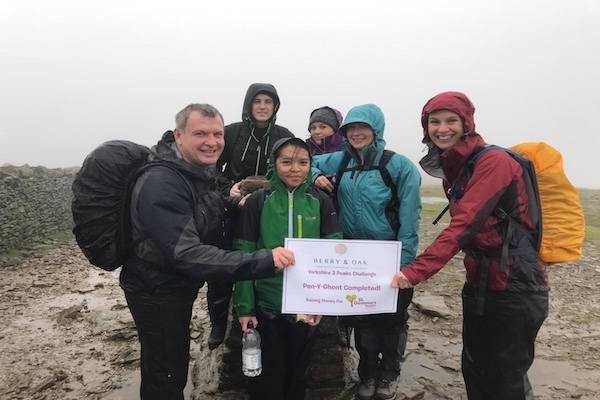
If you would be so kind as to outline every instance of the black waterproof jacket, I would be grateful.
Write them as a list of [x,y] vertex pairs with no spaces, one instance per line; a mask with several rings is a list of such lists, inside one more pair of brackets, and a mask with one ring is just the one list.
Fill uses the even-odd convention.
[[172,131],[167,131],[157,145],[152,148],[151,160],[160,162],[141,175],[133,188],[131,204],[132,239],[137,244],[123,266],[119,282],[123,289],[135,292],[183,293],[198,290],[206,280],[233,281],[264,278],[273,276],[275,272],[272,254],[270,250],[262,250],[249,254],[238,251],[221,250],[227,241],[224,232],[225,205],[223,201],[223,193],[228,193],[228,188],[219,186],[214,167],[202,170],[183,160],[176,146]]
[[[243,106],[242,121],[225,126],[225,148],[217,164],[217,168],[220,172],[225,164],[224,174],[234,183],[252,175],[266,175],[267,169],[267,161],[274,143],[278,140],[285,137],[294,137],[293,133],[286,128],[275,124],[277,112],[280,106],[280,100],[274,85],[263,83],[255,83],[248,88]],[[256,128],[252,118],[252,99],[263,92],[273,98],[274,104],[274,112],[266,129]]]

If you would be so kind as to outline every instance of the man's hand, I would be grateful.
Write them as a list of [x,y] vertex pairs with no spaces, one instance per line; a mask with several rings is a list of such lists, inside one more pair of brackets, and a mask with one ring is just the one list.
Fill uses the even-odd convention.
[[394,275],[394,277],[391,283],[391,287],[403,289],[412,288],[413,286],[410,282],[401,271]]
[[281,247],[276,247],[272,251],[275,267],[279,270],[289,266],[295,264],[295,259],[294,255],[292,251]]
[[241,196],[241,194],[240,187],[243,180],[236,183],[231,187],[230,192],[230,196],[233,197]]
[[333,192],[334,188],[333,184],[330,182],[328,178],[323,175],[319,175],[321,176],[317,177],[314,183],[314,186],[323,190],[330,193]]

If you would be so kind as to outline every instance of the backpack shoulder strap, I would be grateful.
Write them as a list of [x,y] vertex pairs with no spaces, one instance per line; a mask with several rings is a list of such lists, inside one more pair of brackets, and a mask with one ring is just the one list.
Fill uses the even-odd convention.
[[464,171],[459,178],[466,174],[468,180],[471,177],[476,163],[479,157],[486,152],[490,150],[502,150],[508,153],[508,150],[499,146],[495,145],[486,144],[486,145],[476,148],[470,157],[468,161]]
[[[448,193],[455,197],[460,198],[463,193],[456,191],[455,185],[458,181],[466,175],[468,180],[472,176],[475,165],[479,157],[485,152],[492,149],[504,149],[498,146],[497,145],[489,145],[482,146],[475,149],[469,158],[463,170],[459,175],[455,181],[448,190]],[[447,204],[446,206],[440,213],[432,222],[433,225],[436,225],[443,216],[449,209],[450,204]]]
[[[387,164],[393,156],[395,152],[391,150],[384,150],[381,158],[378,165],[371,169],[378,169],[381,174],[385,184],[392,189],[396,187],[390,174],[386,167]],[[345,151],[339,167],[336,174],[336,182],[338,186],[344,172],[348,171],[348,165],[351,158],[350,154]],[[358,165],[357,167],[352,168],[351,170],[359,169]]]
[[384,183],[392,190],[392,194],[395,195],[397,191],[397,187],[390,174],[386,166],[390,160],[395,154],[395,152],[390,150],[384,150],[384,151],[379,163],[378,168],[382,176]]
[[386,186],[389,187],[391,194],[390,200],[387,205],[385,210],[386,218],[396,235],[398,234],[400,228],[400,224],[398,219],[399,201],[397,194],[398,187],[392,178],[389,171],[386,166],[395,154],[395,152],[388,150],[384,150],[384,151],[377,167]]
[[348,171],[347,170],[348,165],[351,158],[350,154],[348,152],[344,151],[342,160],[341,161],[336,174],[336,185],[338,185],[338,187],[344,172]]

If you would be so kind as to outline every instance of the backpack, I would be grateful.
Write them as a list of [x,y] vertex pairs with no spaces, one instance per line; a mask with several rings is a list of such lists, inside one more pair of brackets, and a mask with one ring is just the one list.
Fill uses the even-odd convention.
[[398,219],[399,201],[396,195],[397,191],[397,187],[390,174],[386,166],[389,161],[395,154],[395,152],[390,150],[384,150],[378,165],[366,167],[359,165],[349,168],[347,167],[352,156],[345,151],[339,168],[336,174],[336,185],[339,186],[344,173],[349,171],[353,172],[358,170],[362,171],[375,170],[375,169],[379,171],[384,182],[390,189],[392,194],[390,200],[386,206],[385,212],[386,218],[395,233],[398,233],[400,226]]
[[73,195],[71,207],[74,223],[73,233],[80,248],[90,263],[107,271],[114,270],[123,264],[131,249],[146,238],[141,239],[132,244],[130,212],[131,191],[138,177],[149,168],[158,165],[166,166],[175,170],[189,186],[193,195],[194,191],[189,181],[178,171],[163,162],[147,162],[151,151],[146,146],[123,140],[114,140],[103,143],[91,152],[85,159],[80,170],[76,173],[72,186]]
[[538,254],[542,260],[548,263],[557,263],[577,260],[582,254],[582,246],[585,236],[585,218],[582,206],[579,200],[579,193],[565,175],[562,156],[559,151],[543,142],[535,143],[531,142],[515,145],[509,149],[532,161],[537,179],[537,186],[540,196],[542,228]]
[[[489,150],[498,149],[505,151],[516,161],[520,164],[523,170],[523,176],[529,200],[529,208],[535,230],[528,233],[523,226],[511,217],[499,206],[493,211],[499,218],[508,220],[508,233],[503,245],[501,266],[505,265],[508,254],[508,239],[515,228],[523,231],[529,236],[534,249],[545,263],[556,263],[572,261],[578,259],[582,253],[582,245],[585,234],[585,219],[577,190],[569,181],[564,172],[561,153],[544,142],[534,143],[530,142],[519,144],[508,149],[493,145],[487,145],[476,150],[468,161],[464,172],[469,179],[472,174],[479,156]],[[447,210],[448,205],[434,221],[434,225]],[[448,192],[460,198],[452,186]]]

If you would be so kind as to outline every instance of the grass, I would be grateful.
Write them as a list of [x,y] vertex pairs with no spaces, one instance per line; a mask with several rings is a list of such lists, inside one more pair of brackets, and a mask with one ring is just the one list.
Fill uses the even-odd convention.
[[6,253],[0,255],[0,262],[13,259],[20,259],[32,254],[42,254],[54,249],[58,248],[74,238],[74,234],[70,231],[65,232],[58,232],[51,235],[41,243],[33,244],[24,249],[13,249]]
[[580,201],[583,207],[585,216],[586,226],[586,233],[585,237],[586,241],[596,241],[600,240],[600,190],[594,189],[578,189],[580,197]]
[[[421,215],[422,221],[428,223],[434,220],[446,206],[448,204],[445,202],[443,203],[437,203],[433,204],[423,203]],[[441,185],[427,185],[421,187],[421,197],[436,197],[445,198],[442,186]],[[445,222],[449,221],[449,215],[447,212],[441,220]]]
[[[583,207],[585,216],[586,226],[585,241],[600,241],[600,190],[596,189],[578,189],[580,197],[580,202]],[[445,204],[427,204],[423,203],[422,219],[426,221],[434,220],[445,206]],[[427,185],[421,187],[421,195],[424,197],[444,197],[443,189],[441,185]],[[441,221],[449,222],[449,216],[445,215]]]
[[421,195],[424,197],[440,197],[444,198],[445,196],[441,184],[437,185],[427,185],[421,186]]

